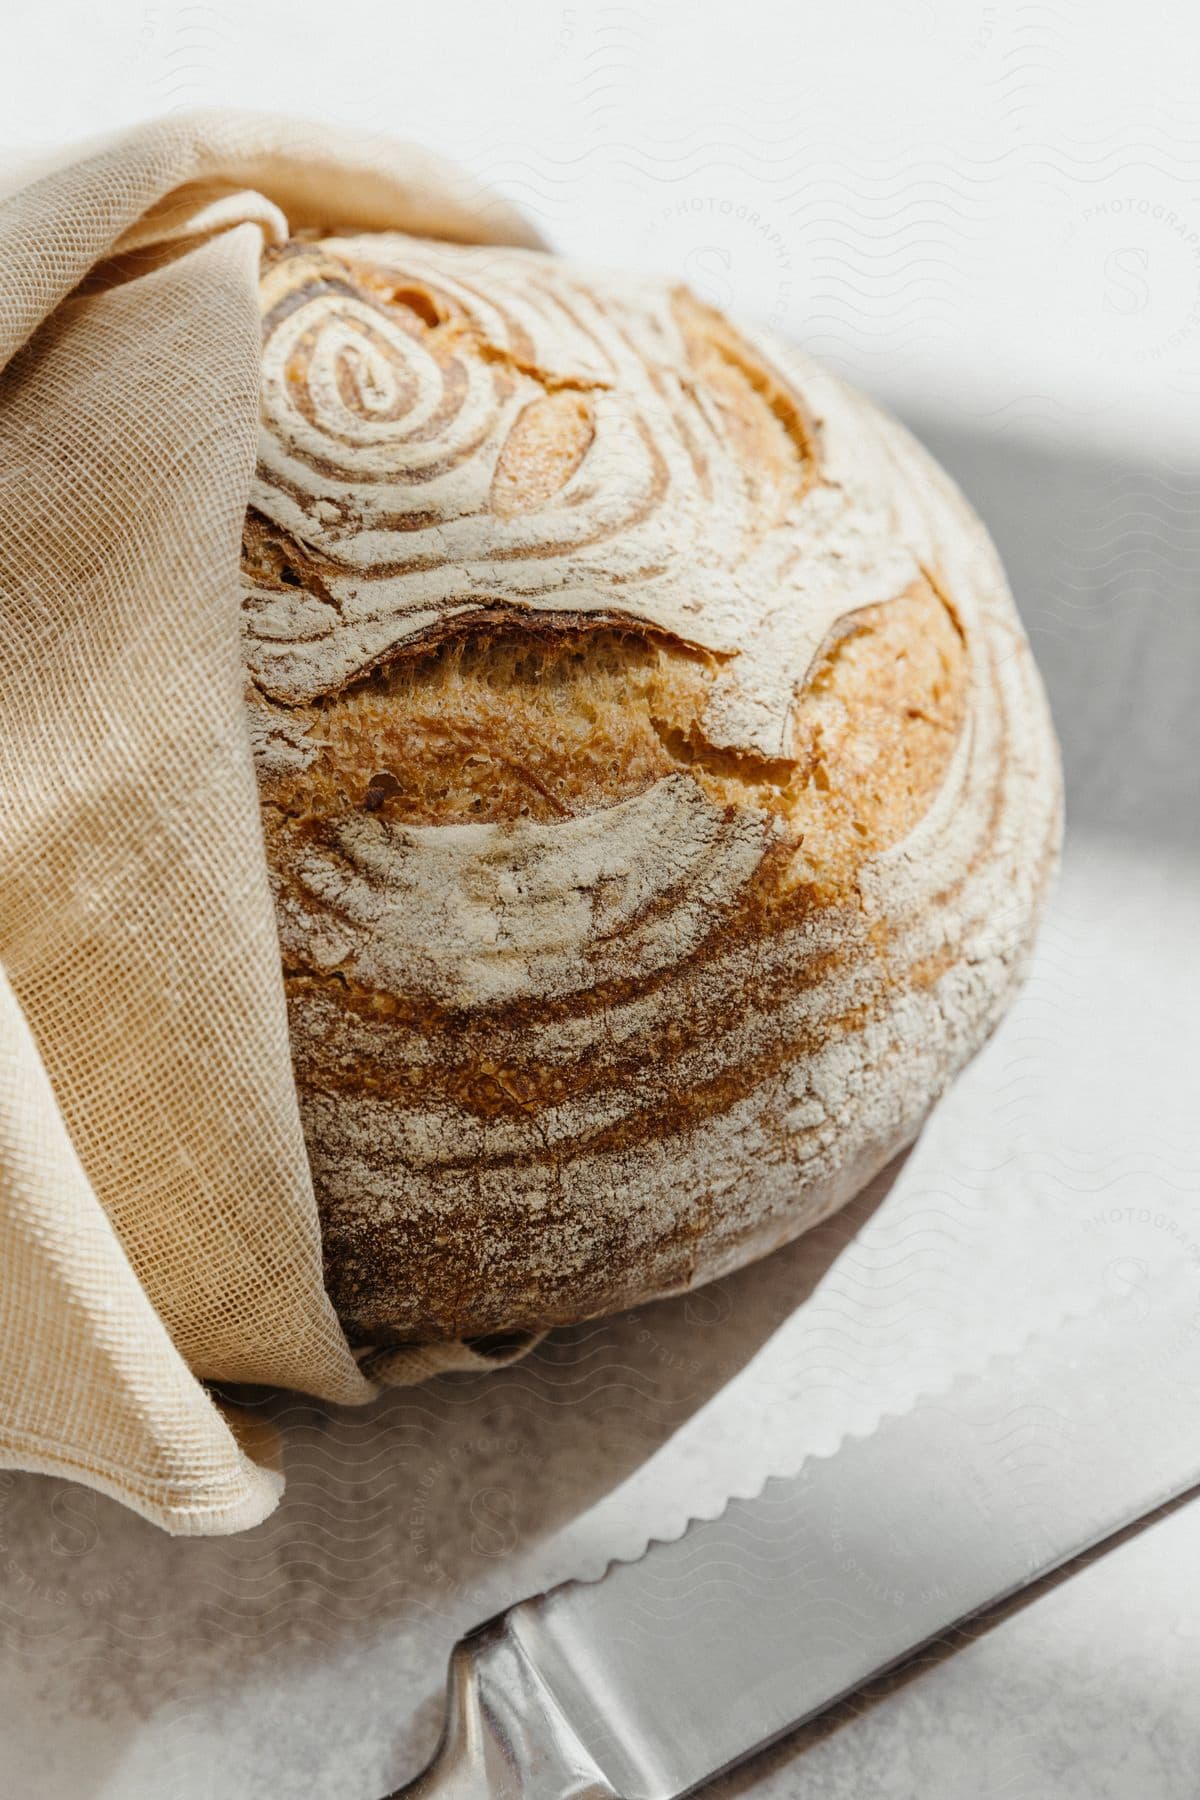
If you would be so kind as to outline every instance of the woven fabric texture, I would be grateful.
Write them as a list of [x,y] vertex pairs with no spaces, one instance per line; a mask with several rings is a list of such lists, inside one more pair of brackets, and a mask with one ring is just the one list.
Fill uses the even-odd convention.
[[323,1289],[319,1228],[291,1073],[281,969],[243,703],[238,611],[239,541],[256,454],[260,329],[256,290],[261,249],[301,227],[393,228],[468,241],[537,244],[537,235],[506,204],[436,158],[389,139],[260,115],[203,113],[158,121],[0,175],[0,749],[0,1466],[64,1474],[112,1494],[174,1533],[235,1532],[267,1516],[283,1491],[268,1435],[213,1399],[203,1382],[281,1385],[340,1402],[364,1402],[385,1384],[488,1362],[465,1345],[372,1354],[360,1368]]

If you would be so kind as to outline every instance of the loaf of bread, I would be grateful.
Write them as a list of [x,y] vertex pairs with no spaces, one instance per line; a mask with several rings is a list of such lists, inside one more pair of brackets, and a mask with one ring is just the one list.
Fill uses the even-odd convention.
[[573,1321],[713,1278],[791,1238],[842,1204],[916,1134],[933,1101],[997,1023],[1018,982],[1057,850],[1061,807],[1057,753],[1042,691],[993,546],[957,490],[901,426],[787,344],[737,329],[682,289],[632,276],[599,276],[537,251],[473,248],[384,234],[296,239],[263,260],[262,442],[243,553],[248,699],[284,964],[298,1089],[322,1222],[329,1292],[354,1342],[434,1341]]

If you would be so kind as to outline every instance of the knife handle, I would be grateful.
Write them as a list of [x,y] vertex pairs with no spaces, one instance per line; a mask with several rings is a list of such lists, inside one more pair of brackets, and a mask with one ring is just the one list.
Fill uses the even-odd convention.
[[438,1749],[425,1771],[390,1796],[388,1800],[620,1800],[580,1740],[520,1644],[514,1609],[483,1624],[454,1645],[449,1662],[445,1719]]

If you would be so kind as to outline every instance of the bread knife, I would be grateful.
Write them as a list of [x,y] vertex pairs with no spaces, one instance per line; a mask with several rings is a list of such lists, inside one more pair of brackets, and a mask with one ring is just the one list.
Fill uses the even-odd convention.
[[651,1543],[637,1561],[615,1562],[595,1581],[571,1581],[511,1607],[461,1639],[451,1655],[445,1730],[433,1763],[394,1800],[675,1800],[814,1716],[956,1624],[1010,1595],[1200,1482],[1200,1323],[1193,1307],[1160,1307],[1134,1325],[1132,1350],[1116,1360],[1104,1341],[1114,1322],[1106,1307],[932,1395],[749,1497],[731,1499],[717,1518],[693,1520],[676,1540]]

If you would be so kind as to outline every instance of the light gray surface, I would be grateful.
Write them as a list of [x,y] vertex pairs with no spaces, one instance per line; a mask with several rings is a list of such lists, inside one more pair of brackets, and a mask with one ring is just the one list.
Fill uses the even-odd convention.
[[[493,1629],[522,1655],[482,1666],[481,1711],[506,1716],[495,1703],[519,1692],[510,1672],[520,1670],[548,1694],[533,1705],[550,1724],[562,1717],[553,1741],[576,1747],[622,1800],[673,1800],[862,1688],[865,1682],[1107,1539],[1149,1511],[1200,1487],[1200,1333],[1191,1281],[1160,1271],[1144,1315],[1111,1298],[915,1402],[751,1496],[731,1499],[712,1518],[700,1514],[677,1539],[654,1542],[640,1559],[612,1563],[601,1580],[567,1582],[508,1611]],[[531,1766],[524,1756],[515,1764],[520,1792]],[[470,1765],[484,1774],[478,1749]],[[480,1793],[500,1791],[485,1778]]]

